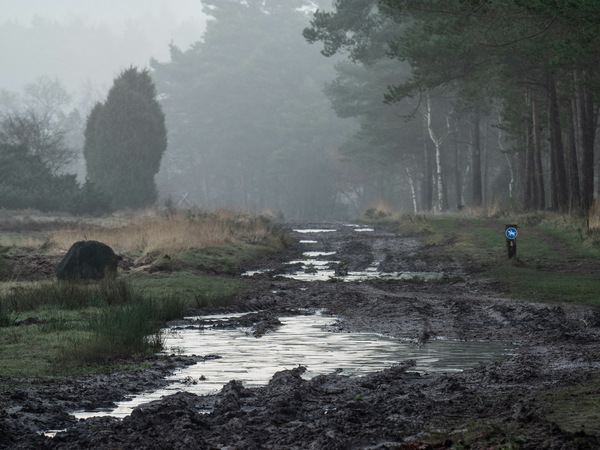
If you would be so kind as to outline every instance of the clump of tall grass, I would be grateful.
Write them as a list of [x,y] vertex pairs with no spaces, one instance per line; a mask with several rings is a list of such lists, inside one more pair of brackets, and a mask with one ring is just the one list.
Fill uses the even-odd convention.
[[7,253],[10,249],[10,247],[0,247],[0,280],[5,278],[6,274],[10,272],[9,266],[3,255]]
[[394,207],[383,201],[378,201],[368,207],[363,213],[361,219],[362,220],[369,223],[391,223],[400,221],[405,215],[403,211]]
[[142,258],[152,257],[162,254],[175,253],[194,248],[204,248],[213,247],[232,242],[264,243],[275,246],[284,245],[283,237],[273,226],[270,220],[261,216],[254,216],[234,210],[221,210],[213,212],[205,212],[198,210],[172,212],[165,214],[148,214],[131,218],[124,223],[104,227],[90,226],[54,231],[51,238],[55,245],[65,250],[75,242],[81,240],[98,240],[110,246],[118,253],[130,254]]
[[[152,353],[161,348],[162,342],[160,330],[164,322],[181,316],[188,305],[184,298],[175,296],[147,297],[122,280],[107,280],[100,283],[76,283],[72,282],[46,283],[13,288],[0,295],[0,326],[11,326],[22,313],[35,315],[39,311],[52,308],[51,319],[61,315],[61,311],[72,311],[76,314],[69,320],[60,319],[60,327],[56,328],[56,320],[48,326],[39,327],[38,333],[61,331],[67,336],[78,335],[70,338],[61,355],[60,362],[69,365],[104,361],[141,354]],[[45,325],[52,320],[44,320]]]
[[589,212],[587,224],[589,233],[592,235],[600,242],[600,199],[596,199]]
[[52,283],[48,282],[14,286],[0,294],[0,309],[16,312],[30,311],[40,307],[53,306],[68,309],[80,309],[88,307],[100,307],[120,304],[131,303],[137,300],[136,295],[123,280],[106,280],[100,283],[87,283],[65,282]]
[[125,358],[137,355],[152,354],[162,349],[163,342],[161,328],[164,321],[180,317],[186,306],[182,301],[175,297],[159,300],[151,299],[143,299],[135,303],[124,304],[102,310],[88,319],[88,328],[91,333],[88,337],[79,341],[74,345],[73,356],[76,360],[83,362],[103,362],[117,358]]

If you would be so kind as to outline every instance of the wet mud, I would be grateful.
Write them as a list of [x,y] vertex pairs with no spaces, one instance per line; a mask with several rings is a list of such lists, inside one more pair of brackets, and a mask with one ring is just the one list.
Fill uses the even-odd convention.
[[[335,371],[306,380],[301,366],[278,372],[265,387],[247,388],[238,380],[231,380],[218,394],[201,396],[182,392],[139,407],[122,420],[102,416],[78,421],[68,412],[110,406],[132,394],[160,387],[166,375],[179,366],[194,363],[203,357],[161,356],[147,362],[149,369],[102,376],[76,376],[58,380],[2,380],[12,386],[0,394],[0,448],[244,448],[344,449],[349,448],[404,449],[461,447],[456,433],[474,429],[469,448],[498,448],[518,445],[522,448],[600,448],[600,436],[592,430],[566,431],[553,422],[546,398],[570,386],[596,378],[600,368],[600,314],[596,308],[570,304],[524,303],[505,297],[500,286],[478,276],[479,269],[444,252],[444,248],[426,246],[398,232],[383,229],[361,232],[342,223],[291,224],[288,229],[298,242],[285,253],[247,269],[262,269],[247,278],[254,288],[238,296],[236,304],[220,309],[190,311],[190,316],[230,312],[249,313],[221,326],[250,327],[258,338],[280,326],[279,318],[318,309],[338,318],[331,332],[360,331],[413,340],[416,346],[440,336],[454,339],[508,341],[518,350],[510,357],[460,373],[415,373],[413,360],[401,361],[387,369],[355,378]],[[315,250],[334,253],[327,268],[337,274],[329,281],[306,282],[283,276],[303,268],[285,263],[302,259],[302,253]],[[403,279],[369,279],[361,282],[343,281],[345,271],[363,271],[376,266],[378,271],[393,273],[435,273],[441,276],[428,282],[422,277]],[[314,234],[293,231],[304,228],[337,230]],[[51,439],[40,434],[39,430],[63,430]],[[182,319],[172,325],[182,327],[199,325]]]

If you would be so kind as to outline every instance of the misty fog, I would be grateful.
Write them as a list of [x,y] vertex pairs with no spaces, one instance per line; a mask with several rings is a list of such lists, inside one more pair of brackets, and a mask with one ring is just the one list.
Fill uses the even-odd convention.
[[170,42],[184,49],[200,38],[205,28],[207,19],[198,0],[146,0],[142,2],[134,0],[98,0],[92,1],[70,0],[0,0],[0,51],[3,57],[3,66],[11,69],[0,72],[0,85],[3,90],[18,91],[41,76],[58,77],[68,90],[77,97],[89,82],[98,89],[106,90],[120,70],[130,65],[146,67],[151,57],[161,60],[168,59]]
[[[307,218],[351,218],[367,211],[437,211],[506,204],[561,210],[589,209],[593,198],[595,174],[594,155],[595,130],[563,100],[554,105],[552,98],[578,93],[572,105],[590,101],[587,70],[577,61],[558,60],[561,35],[548,28],[540,38],[522,38],[523,45],[506,53],[503,46],[486,42],[512,42],[510,34],[523,33],[513,19],[523,12],[519,6],[471,11],[463,2],[452,2],[453,15],[436,10],[401,9],[392,2],[373,2],[363,5],[327,0],[154,0],[148,1],[0,0],[0,51],[5,69],[0,74],[0,145],[21,146],[44,164],[50,174],[73,186],[72,174],[83,189],[97,189],[87,183],[85,150],[91,132],[89,117],[94,105],[104,104],[116,80],[130,67],[149,71],[167,130],[167,145],[154,179],[156,193],[146,196],[156,206],[215,208],[230,207]],[[545,23],[547,11],[530,7],[523,30]],[[11,192],[10,203],[0,195],[0,207],[20,205],[11,187],[0,188]],[[489,35],[487,22],[492,19],[508,24],[505,28]],[[555,64],[552,79],[545,75],[546,59]],[[478,19],[458,25],[464,16]],[[531,61],[530,53],[541,55],[540,61]]]

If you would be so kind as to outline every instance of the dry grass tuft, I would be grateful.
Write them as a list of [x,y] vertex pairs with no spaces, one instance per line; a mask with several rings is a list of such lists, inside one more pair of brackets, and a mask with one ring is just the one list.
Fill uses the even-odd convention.
[[589,212],[588,225],[589,230],[595,233],[600,233],[600,199],[596,199]]
[[362,219],[371,222],[387,222],[398,221],[406,214],[401,210],[394,207],[385,202],[380,200],[372,204],[364,211]]
[[240,241],[255,243],[270,242],[274,237],[271,225],[268,219],[249,215],[239,211],[223,210],[212,212],[190,211],[168,214],[148,213],[130,218],[123,223],[111,226],[82,226],[52,232],[51,239],[52,243],[63,251],[67,251],[74,242],[84,240],[95,240],[105,243],[114,249],[116,253],[127,254],[143,258],[155,256],[164,253],[174,253],[193,248],[204,248],[216,246],[226,243]]

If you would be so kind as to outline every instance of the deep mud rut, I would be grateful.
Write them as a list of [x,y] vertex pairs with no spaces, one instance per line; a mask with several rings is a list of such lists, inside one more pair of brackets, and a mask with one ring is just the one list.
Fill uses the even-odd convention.
[[[319,250],[336,252],[335,259],[344,262],[338,272],[363,270],[376,261],[382,272],[439,272],[449,275],[435,282],[387,280],[355,282],[303,282],[277,276],[293,269],[283,262],[297,258],[308,246],[298,243],[285,254],[260,264],[271,271],[252,276],[253,289],[240,296],[236,305],[228,308],[195,313],[248,311],[251,315],[242,318],[239,325],[253,324],[257,337],[278,325],[277,316],[299,313],[304,308],[324,308],[327,313],[341,317],[335,327],[339,331],[365,331],[412,339],[416,345],[438,336],[460,339],[506,340],[516,344],[517,354],[477,369],[453,374],[419,374],[410,371],[412,361],[403,361],[383,371],[358,378],[333,373],[306,380],[301,377],[303,367],[276,373],[266,387],[248,389],[234,379],[216,395],[176,394],[138,408],[122,421],[108,417],[77,421],[67,412],[79,409],[108,406],[130,394],[160,386],[164,376],[176,366],[195,363],[194,357],[156,357],[149,370],[102,376],[73,377],[60,380],[34,380],[31,388],[13,388],[0,395],[0,448],[272,448],[327,449],[346,448],[450,448],[458,445],[455,431],[481,429],[470,442],[471,448],[492,448],[496,445],[518,445],[522,448],[600,448],[600,436],[591,430],[569,433],[548,419],[551,413],[546,398],[564,388],[596,377],[600,368],[600,314],[597,309],[582,306],[517,302],[504,296],[497,286],[476,275],[477,268],[452,258],[439,247],[425,247],[416,240],[384,229],[361,233],[341,224],[301,224],[303,228],[334,228],[338,231],[319,235]],[[67,429],[52,439],[40,435],[38,431]],[[313,238],[292,231],[298,224],[289,227],[296,240]]]

